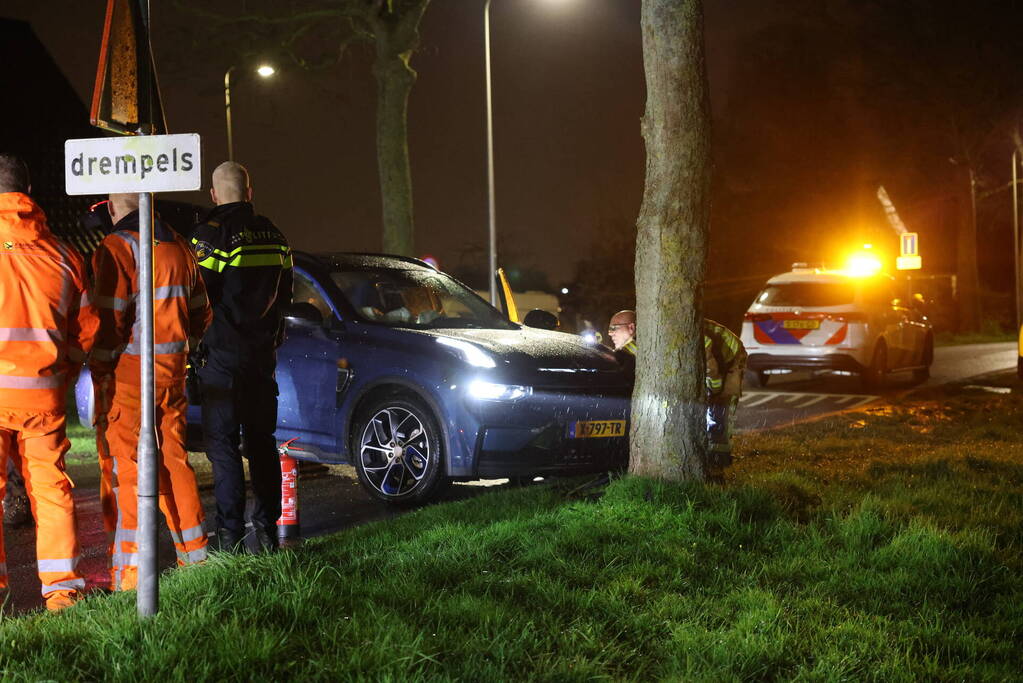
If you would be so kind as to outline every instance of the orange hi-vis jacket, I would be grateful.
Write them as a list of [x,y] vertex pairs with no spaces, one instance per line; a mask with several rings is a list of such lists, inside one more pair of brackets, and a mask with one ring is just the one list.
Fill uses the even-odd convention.
[[[89,362],[92,373],[101,376],[114,373],[116,383],[140,384],[141,321],[137,314],[139,240],[137,211],[118,222],[116,230],[105,238],[93,256],[94,281],[93,299],[100,316],[100,328]],[[184,383],[188,351],[195,348],[211,320],[212,314],[203,281],[191,250],[183,239],[157,220],[154,225],[154,337],[155,383],[162,386]]]
[[54,237],[48,228],[42,211],[26,194],[15,192],[0,193],[0,407],[39,412],[63,410],[69,373],[82,364],[92,345],[98,322],[95,311],[89,302],[83,258],[73,249]]

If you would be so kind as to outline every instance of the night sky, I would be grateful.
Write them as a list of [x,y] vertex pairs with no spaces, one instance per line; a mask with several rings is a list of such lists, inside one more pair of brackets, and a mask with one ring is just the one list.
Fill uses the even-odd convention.
[[[491,9],[498,228],[503,242],[521,263],[547,269],[556,281],[570,276],[578,254],[589,246],[590,227],[598,221],[621,217],[634,222],[642,194],[644,149],[638,126],[644,102],[638,3],[619,0],[495,0]],[[380,250],[380,206],[374,143],[375,88],[364,57],[356,52],[333,69],[310,73],[288,66],[274,79],[245,78],[233,86],[235,157],[252,171],[258,209],[275,220],[299,249]],[[469,247],[484,247],[487,237],[482,0],[434,0],[422,25],[422,50],[412,60],[419,76],[410,101],[409,123],[418,252],[437,256],[444,267],[454,267]],[[176,51],[184,44],[164,37],[178,38],[189,19],[162,0],[152,0],[153,42],[170,132],[197,132],[203,137],[205,175],[227,156],[222,77],[230,59],[177,69]],[[86,103],[91,100],[105,1],[48,2],[5,0],[0,15],[28,20]]]
[[[935,4],[915,1],[717,0],[705,2],[707,55],[714,120],[715,175],[708,290],[724,279],[775,274],[797,260],[828,261],[847,248],[870,240],[891,253],[897,243],[873,194],[883,183],[911,229],[920,232],[926,270],[946,273],[951,265],[962,167],[948,163],[966,148],[978,170],[982,282],[991,289],[1005,288],[1011,280],[1011,213],[1007,182],[1012,149],[1009,129],[1021,110],[1021,59],[1023,46],[1010,27],[1021,25],[1019,3],[997,0]],[[492,0],[497,203],[502,265],[547,271],[553,286],[569,279],[607,229],[633,230],[642,195],[645,153],[639,125],[645,102],[638,0]],[[379,250],[380,206],[374,145],[374,86],[365,52],[355,51],[333,68],[313,73],[286,67],[273,80],[240,79],[233,88],[236,157],[253,172],[257,208],[274,219],[300,249]],[[409,122],[418,255],[433,254],[447,271],[482,258],[487,235],[482,0],[433,0],[421,27],[422,47],[412,60],[420,77],[411,95]],[[236,56],[262,47],[236,38],[201,38],[194,19],[163,0],[152,0],[154,47],[171,132],[199,132],[204,142],[206,176],[226,155],[222,76],[229,64],[255,67]],[[91,99],[105,1],[4,0],[1,15],[28,20],[86,103]],[[967,147],[946,122],[982,114],[988,117]],[[968,107],[990,95],[999,100],[979,114]],[[219,12],[247,5],[234,0],[215,4]],[[748,301],[752,292],[737,292],[737,301]]]

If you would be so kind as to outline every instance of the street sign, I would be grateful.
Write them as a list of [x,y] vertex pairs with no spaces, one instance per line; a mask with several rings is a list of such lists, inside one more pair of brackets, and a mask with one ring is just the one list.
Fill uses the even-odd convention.
[[65,141],[65,167],[66,193],[70,195],[95,195],[113,193],[143,193],[198,190],[201,186],[201,163],[200,138],[198,134],[165,135],[107,138],[74,139]]
[[901,251],[900,249],[901,256],[918,256],[919,254],[918,234],[914,232],[907,232],[900,235]]
[[139,1],[135,0],[108,0],[103,36],[90,115],[91,125],[123,135],[139,135],[141,127],[149,134],[160,134],[168,132],[158,87],[150,42]]
[[897,270],[914,270],[922,268],[922,258],[918,255],[905,255],[897,257]]

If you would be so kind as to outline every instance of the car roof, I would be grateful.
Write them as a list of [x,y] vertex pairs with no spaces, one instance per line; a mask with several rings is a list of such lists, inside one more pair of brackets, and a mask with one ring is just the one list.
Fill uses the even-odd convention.
[[767,284],[804,283],[863,284],[877,279],[892,282],[892,276],[882,273],[871,276],[853,276],[841,271],[832,271],[817,269],[800,269],[770,277]]
[[345,252],[314,253],[311,255],[336,267],[343,268],[347,267],[354,268],[382,268],[401,269],[420,268],[430,270],[435,270],[432,266],[419,259],[397,255],[373,253]]

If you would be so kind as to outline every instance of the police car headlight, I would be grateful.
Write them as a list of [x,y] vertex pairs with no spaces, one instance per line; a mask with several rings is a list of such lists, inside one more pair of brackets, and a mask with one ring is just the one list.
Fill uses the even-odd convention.
[[482,400],[508,401],[515,400],[528,396],[532,394],[532,388],[527,386],[502,384],[475,380],[470,383],[468,389],[468,394],[475,399]]
[[460,340],[444,337],[437,337],[437,342],[451,348],[459,353],[465,361],[474,366],[482,368],[495,368],[496,364],[493,358],[474,344]]

